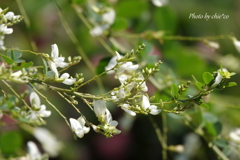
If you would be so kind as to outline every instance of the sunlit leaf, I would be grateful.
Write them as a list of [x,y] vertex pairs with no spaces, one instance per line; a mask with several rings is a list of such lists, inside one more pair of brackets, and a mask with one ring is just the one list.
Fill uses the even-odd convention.
[[204,83],[208,85],[214,78],[211,73],[207,72],[205,72],[204,71],[203,76]]
[[14,60],[10,58],[9,57],[2,54],[0,54],[0,55],[5,61],[8,65],[15,63],[14,62]]
[[178,89],[177,85],[173,84],[171,86],[171,93],[174,98],[177,99],[179,95],[178,93]]
[[28,68],[32,66],[33,66],[33,62],[23,62],[23,64],[22,62],[20,66],[17,66],[13,67],[13,70],[19,70],[23,68]]
[[46,61],[42,58],[43,66],[43,73],[46,74],[48,69],[48,66]]
[[203,103],[199,105],[204,108],[209,109],[209,107],[206,103]]

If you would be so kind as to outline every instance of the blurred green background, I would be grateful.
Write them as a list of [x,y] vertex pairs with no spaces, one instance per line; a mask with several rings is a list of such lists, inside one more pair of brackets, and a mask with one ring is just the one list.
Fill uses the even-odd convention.
[[[167,36],[171,36],[204,37],[222,35],[232,35],[240,40],[240,1],[236,0],[210,0],[170,0],[166,6],[161,7],[157,7],[152,4],[150,0],[100,0],[96,3],[105,4],[115,9],[116,13],[116,18],[115,23],[111,28],[111,35],[118,34],[125,33],[125,35],[140,34],[146,31],[161,31]],[[101,135],[96,134],[92,131],[81,139],[74,140],[71,132],[61,117],[49,107],[47,108],[52,110],[52,116],[46,119],[47,123],[46,127],[52,132],[63,142],[65,146],[59,156],[51,159],[72,160],[90,160],[94,159],[103,160],[119,160],[146,159],[157,160],[161,159],[161,147],[152,126],[147,117],[139,115],[133,122],[132,128],[112,138],[108,139]],[[220,68],[220,63],[231,72],[235,72],[238,74],[233,77],[233,81],[239,82],[240,53],[237,52],[231,40],[227,39],[215,40],[220,44],[220,48],[216,50],[212,49],[201,41],[194,41],[154,39],[143,39],[126,37],[122,34],[122,37],[115,38],[129,51],[137,46],[140,42],[145,42],[151,54],[156,56],[164,62],[161,76],[165,76],[166,72],[170,69],[176,78],[182,80],[191,80],[191,74],[201,80],[202,73],[206,71],[213,72]],[[76,48],[67,34],[57,13],[58,9],[54,1],[46,0],[37,1],[29,0],[22,0],[23,5],[30,22],[30,28],[26,27],[25,21],[13,26],[14,33],[6,36],[5,43],[6,47],[16,47],[33,50],[30,42],[34,41],[37,49],[36,52],[51,53],[51,44],[57,43],[60,53],[65,57],[78,55]],[[223,134],[227,134],[232,129],[240,126],[239,119],[240,110],[239,91],[239,86],[232,88],[228,88],[223,91],[216,91],[213,95],[209,97],[210,111],[217,115],[223,125]],[[94,67],[96,67],[101,59],[111,56],[96,38],[91,37],[88,29],[78,17],[67,0],[56,1],[84,51],[86,52]],[[185,139],[192,131],[180,120],[173,119],[168,115],[169,139],[169,144],[174,145],[186,143]],[[51,91],[44,93],[50,96],[54,103],[68,118],[72,117],[77,118],[79,115],[65,101],[61,100],[58,95]],[[0,137],[7,131],[24,137],[18,146],[23,149],[28,140],[34,140],[32,136],[20,128],[1,127]],[[207,159],[216,159],[216,155],[207,146],[200,138],[201,144],[199,150],[190,159],[198,160]],[[70,74],[83,73],[86,81],[93,76],[82,60],[77,66],[72,67],[69,71]],[[229,19],[193,19],[189,18],[190,13],[214,15],[215,13],[229,15]],[[10,0],[0,0],[0,8],[8,8],[16,14],[21,14],[16,1]],[[102,78],[106,91],[119,85],[117,80],[113,80],[113,76],[107,75]],[[80,90],[83,92],[88,92],[98,94],[99,90],[95,83],[91,83]],[[90,119],[95,120],[94,115],[84,103],[80,101],[78,106],[84,114],[89,115]],[[90,16],[89,9],[86,5],[86,0],[75,0],[82,8],[85,15]],[[123,112],[118,108],[112,108],[113,119],[118,120],[123,116]],[[169,159],[180,160],[180,154],[169,152]],[[33,61],[34,56],[26,53],[22,56],[28,61]],[[38,59],[34,59],[35,64],[42,64]],[[161,122],[161,118],[155,117],[156,121]],[[107,43],[116,50],[110,42],[106,40]],[[20,91],[25,87],[17,87]],[[161,96],[162,91],[157,91]],[[150,90],[150,95],[154,92]]]

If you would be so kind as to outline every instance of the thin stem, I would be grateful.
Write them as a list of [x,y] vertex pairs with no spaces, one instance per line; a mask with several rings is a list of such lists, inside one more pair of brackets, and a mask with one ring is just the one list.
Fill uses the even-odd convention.
[[[59,7],[58,6],[59,12],[58,10],[58,14],[65,29],[68,35],[72,41],[75,45],[78,52],[82,57],[84,61],[92,73],[95,74],[95,70],[91,62],[84,51],[80,46],[79,42],[76,37],[73,33],[68,24],[61,11]],[[96,79],[98,85],[101,92],[105,91],[104,90],[104,88],[101,80],[100,79]]]
[[57,92],[58,94],[70,104],[71,104],[78,113],[82,115],[82,113],[80,111],[71,101],[58,91]]
[[37,49],[36,43],[34,42],[32,37],[29,31],[30,31],[31,27],[31,24],[26,12],[23,5],[21,0],[16,0],[18,6],[21,13],[22,16],[23,14],[24,20],[24,21],[26,25],[28,32],[29,37],[31,44],[32,49],[36,51]]
[[221,157],[222,160],[228,160],[230,159],[225,156],[227,155],[224,155],[222,151],[215,145],[211,145],[213,146],[210,145],[213,150],[215,151],[215,154],[216,152],[218,156]]
[[13,92],[15,96],[19,98],[24,104],[27,108],[31,110],[31,107],[26,103],[24,99],[22,99],[18,93],[5,81],[3,80],[1,81]]
[[56,106],[55,106],[50,102],[46,96],[45,96],[34,87],[32,85],[33,90],[37,93],[43,98],[45,99],[47,103],[55,109],[58,113],[65,121],[70,128],[70,125],[66,117],[58,110]]
[[[150,116],[148,116],[150,120],[150,121],[152,124],[154,128],[157,135],[158,139],[161,144],[163,148],[163,150],[168,150],[167,149],[167,145],[165,141],[164,142],[164,138],[162,134],[160,129],[154,119]],[[167,158],[166,152],[164,151],[163,152],[163,159],[166,160]]]
[[[168,132],[167,123],[167,118],[166,120],[167,117],[165,112],[162,112],[162,118],[163,132],[163,138],[166,143],[167,143],[167,130]],[[167,160],[167,151],[165,148],[162,152],[164,156],[162,156],[166,159],[164,160]]]
[[[82,11],[82,9],[75,4],[72,4],[72,8],[73,7],[75,11],[78,16],[89,30],[93,29],[92,28],[91,24],[90,24],[83,14]],[[115,56],[115,51],[111,49],[103,39],[103,38],[99,36],[97,37],[96,37],[106,50],[114,56]]]

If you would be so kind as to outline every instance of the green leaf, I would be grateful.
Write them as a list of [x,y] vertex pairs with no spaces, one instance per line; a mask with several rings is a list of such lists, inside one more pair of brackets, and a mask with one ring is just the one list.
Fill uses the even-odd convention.
[[219,147],[224,148],[228,145],[227,141],[223,139],[217,139],[219,140],[215,140],[213,143]]
[[227,83],[228,84],[224,87],[230,87],[237,86],[237,83],[235,82],[231,82]]
[[200,91],[201,89],[202,91],[203,87],[202,83],[198,82],[195,83],[195,84]]
[[209,107],[206,103],[203,103],[199,105],[204,108],[209,109]]
[[218,122],[218,118],[214,115],[208,112],[204,112],[206,113],[203,113],[203,119],[208,122],[213,124],[217,122]]
[[55,73],[56,72],[50,71],[49,70],[46,74],[46,76],[50,78],[53,77],[54,77]]
[[176,29],[177,23],[176,23],[177,21],[176,16],[175,14],[171,8],[167,6],[162,6],[164,7],[157,7],[153,13],[153,18],[154,24],[155,24],[157,29],[160,30],[164,30],[169,32],[170,30],[170,33],[174,33]]
[[231,147],[227,146],[225,146],[223,150],[223,153],[227,156],[229,156],[231,153],[232,152]]
[[48,70],[48,66],[46,61],[44,61],[46,60],[42,58],[43,66],[43,72],[46,76],[46,74]]
[[0,54],[0,55],[5,61],[8,65],[15,63],[14,62],[14,60],[10,58],[9,57],[2,54]]
[[23,68],[28,68],[32,66],[33,66],[33,62],[23,62],[23,64],[22,62],[20,66],[17,66],[13,67],[13,70],[19,70]]
[[125,18],[119,17],[121,18],[116,18],[114,23],[111,27],[112,30],[115,31],[123,30],[127,28],[128,26],[128,22]]
[[211,73],[207,72],[204,72],[203,75],[203,79],[204,83],[208,85],[213,79],[214,81],[214,78]]
[[17,152],[19,148],[20,149],[21,149],[23,141],[21,136],[18,132],[14,131],[11,131],[7,132],[2,132],[0,137],[0,141],[1,151],[2,152],[5,154],[13,154]]
[[137,0],[127,0],[125,1],[119,1],[118,5],[116,5],[116,14],[118,17],[131,18],[139,18],[139,17],[144,11],[148,9],[148,3],[144,3],[146,2],[142,0],[135,1]]
[[19,51],[14,50],[10,50],[8,51],[7,52],[7,56],[13,60],[15,61],[15,60],[19,59],[22,55],[23,54]]
[[174,98],[177,99],[179,95],[178,93],[178,89],[177,85],[173,84],[171,86],[171,93]]
[[108,64],[111,58],[112,57],[106,57],[108,58],[103,58],[99,63],[96,69],[96,71],[97,75],[98,75],[104,72],[105,70],[105,68]]

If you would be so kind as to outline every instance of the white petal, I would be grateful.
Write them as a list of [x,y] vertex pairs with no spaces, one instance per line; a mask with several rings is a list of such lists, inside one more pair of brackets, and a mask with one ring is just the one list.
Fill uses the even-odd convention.
[[22,75],[22,71],[20,70],[18,71],[17,71],[11,74],[11,76],[16,77],[18,77]]
[[90,127],[84,127],[83,130],[84,134],[88,133],[90,131]]
[[66,84],[67,85],[71,85],[75,83],[76,79],[74,78],[72,79],[65,79],[62,83]]
[[106,22],[111,25],[112,24],[114,23],[115,19],[115,12],[112,8],[111,10],[108,11],[110,12],[105,13],[101,16],[103,16],[103,21]]
[[14,17],[14,13],[13,12],[9,12],[5,14],[5,19],[6,17],[9,21],[10,20]]
[[27,143],[28,149],[29,159],[32,160],[33,160],[40,159],[38,160],[42,159],[42,157],[40,151],[39,151],[37,146],[34,142],[30,141]]
[[55,73],[55,77],[57,77],[58,79],[59,75],[56,64],[53,62],[49,60],[47,61],[51,70]]
[[40,117],[49,117],[51,115],[51,111],[45,110],[46,111],[42,111],[40,115]]
[[60,77],[61,78],[65,78],[66,79],[70,77],[71,76],[67,73],[63,73]]
[[125,98],[125,93],[124,88],[120,88],[119,92],[118,90],[118,95],[117,96],[122,99],[123,98]]
[[112,121],[108,124],[111,126],[115,126],[115,128],[118,124],[118,122],[114,120],[115,121]]
[[77,128],[81,128],[79,121],[75,120],[77,119],[71,118],[69,119],[71,127],[74,132],[77,130],[79,129]]
[[70,64],[65,62],[64,61],[65,58],[63,57],[57,57],[59,58],[54,58],[54,63],[55,63],[57,67],[64,68],[68,66]]
[[155,6],[160,7],[161,7],[167,3],[167,0],[152,0],[152,2]]
[[144,81],[141,85],[141,89],[143,92],[147,92],[148,90],[148,88],[145,82]]
[[90,31],[91,36],[95,37],[98,36],[102,35],[104,31],[105,30],[101,27],[103,26],[96,26],[91,30]]
[[36,107],[40,108],[40,102],[41,104],[39,96],[34,92],[33,92],[31,93],[29,99],[30,97],[30,101],[31,105],[35,104],[36,106]]
[[123,108],[122,107],[123,110],[132,116],[136,116],[136,113],[133,111]]
[[77,119],[77,120],[83,128],[84,125],[85,127],[85,123],[86,123],[84,118],[82,116]]
[[142,108],[145,110],[149,108],[150,107],[150,103],[148,98],[147,97],[143,95],[142,100]]
[[236,49],[240,54],[240,41],[239,41],[236,39],[234,39],[233,42]]
[[[115,67],[117,64],[117,58],[119,57],[115,56],[112,58],[111,58],[108,64],[105,68],[106,71],[111,69]],[[111,74],[115,72],[112,70],[110,71],[106,72],[109,74]]]
[[121,75],[119,75],[118,78],[121,84],[122,84],[127,80],[127,76],[123,74]]
[[150,114],[155,115],[159,114],[161,111],[161,109],[157,109],[157,106],[153,105],[152,104],[149,108],[150,110]]
[[123,57],[116,51],[115,51],[117,58],[117,60],[119,60]]
[[52,44],[54,45],[51,45],[52,50],[51,53],[51,57],[56,58],[58,58],[59,54],[58,46],[56,44]]
[[107,124],[110,124],[112,121],[112,116],[109,110],[107,109],[106,108],[106,112],[105,119]]
[[81,138],[85,135],[84,134],[83,130],[79,130],[75,131],[75,134],[80,138]]
[[94,105],[93,103],[94,107],[94,111],[97,117],[99,117],[103,115],[105,115],[106,109],[106,105],[104,101],[102,100],[98,100],[94,101]]

